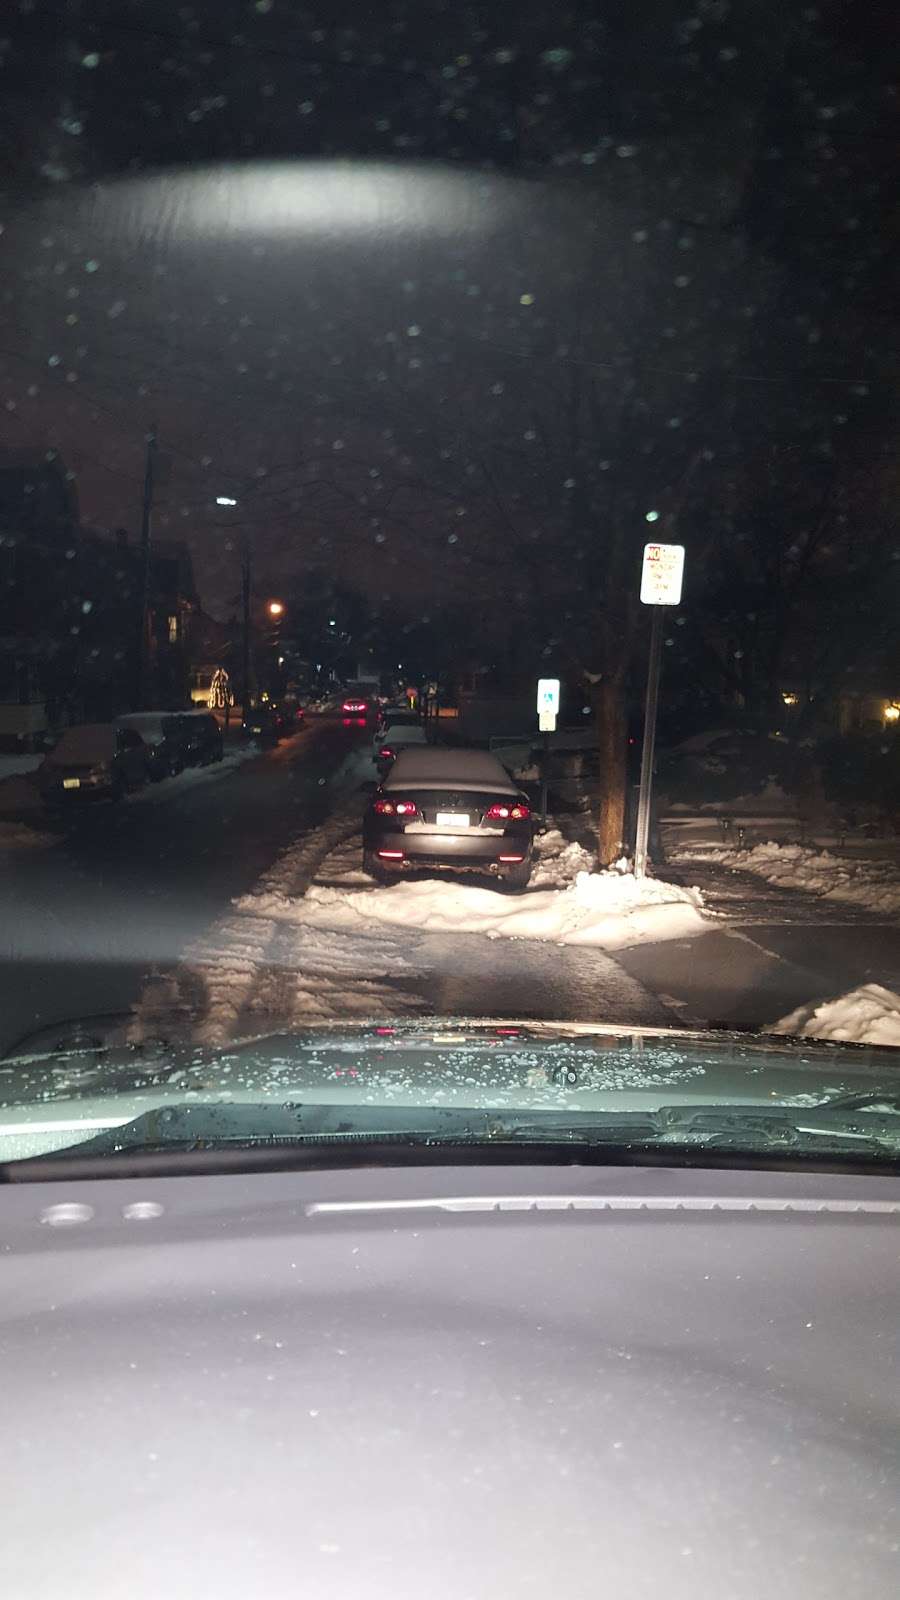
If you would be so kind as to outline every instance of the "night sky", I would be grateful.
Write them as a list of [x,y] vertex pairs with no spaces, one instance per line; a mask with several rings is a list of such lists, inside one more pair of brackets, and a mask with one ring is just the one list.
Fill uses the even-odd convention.
[[[639,532],[646,510],[686,497],[703,540],[728,523],[756,462],[785,459],[869,489],[857,514],[878,516],[895,465],[897,211],[889,212],[897,103],[872,10],[770,4],[536,5],[339,5],[122,3],[20,5],[4,40],[3,298],[0,334],[0,445],[59,451],[75,473],[86,523],[137,530],[145,432],[155,423],[168,473],[154,522],[159,535],[189,539],[205,604],[223,613],[236,589],[238,538],[251,535],[262,584],[320,566],[415,611],[450,595],[533,620],[535,588],[556,624],[570,614],[572,586],[595,581],[604,527],[625,510]],[[215,508],[218,493],[240,501],[234,513]]]

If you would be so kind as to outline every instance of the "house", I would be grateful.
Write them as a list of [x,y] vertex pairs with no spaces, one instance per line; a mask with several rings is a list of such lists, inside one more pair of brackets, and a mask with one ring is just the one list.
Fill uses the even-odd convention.
[[145,560],[141,544],[120,527],[112,536],[96,529],[85,533],[82,539],[80,577],[87,611],[82,629],[79,681],[85,717],[102,719],[137,706],[140,699],[147,708],[178,709],[189,704],[189,641],[194,618],[200,611],[189,548],[183,541],[153,540],[146,579],[147,606],[144,618]]
[[0,457],[0,746],[12,750],[32,741],[47,726],[48,710],[70,687],[77,670],[81,611],[76,574],[80,543],[79,511],[74,479],[57,452],[4,452]]
[[881,687],[865,686],[856,686],[852,689],[842,689],[837,695],[837,718],[838,730],[843,734],[858,732],[873,733],[897,728],[900,723],[900,681],[892,694]]

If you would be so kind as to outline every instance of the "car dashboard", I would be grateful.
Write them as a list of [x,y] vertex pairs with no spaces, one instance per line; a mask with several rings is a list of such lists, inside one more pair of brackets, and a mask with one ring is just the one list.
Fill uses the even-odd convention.
[[890,1177],[701,1170],[473,1165],[44,1182],[5,1187],[0,1309],[4,1374],[4,1587],[9,1595],[86,1597],[212,1594],[475,1597],[541,1594],[562,1581],[569,1596],[800,1597],[893,1596],[898,1590],[900,1503],[897,1264],[900,1180]]

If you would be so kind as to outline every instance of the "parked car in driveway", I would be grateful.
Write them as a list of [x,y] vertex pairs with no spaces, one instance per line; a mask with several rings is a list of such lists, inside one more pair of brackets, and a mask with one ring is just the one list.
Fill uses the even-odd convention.
[[399,724],[391,723],[384,731],[383,735],[375,741],[373,759],[380,778],[385,775],[402,750],[407,748],[424,746],[428,742],[425,730],[421,723],[416,720],[415,724]]
[[197,711],[174,714],[168,719],[173,725],[173,734],[179,745],[183,765],[202,766],[221,761],[224,753],[223,734],[216,717],[209,711]]
[[49,804],[69,804],[82,800],[99,798],[120,799],[128,792],[139,788],[149,779],[150,753],[139,731],[131,726],[118,727],[112,722],[76,725],[66,729],[53,749],[48,752],[37,771],[37,783],[43,798]]
[[479,750],[410,746],[400,751],[368,806],[363,825],[363,868],[380,882],[415,867],[441,868],[459,872],[487,873],[520,890],[529,883],[535,827],[528,800],[493,754]]
[[153,712],[126,713],[115,719],[116,729],[132,729],[139,733],[146,747],[148,776],[150,780],[156,782],[181,772],[185,764],[183,742],[178,725],[178,718],[167,712]]

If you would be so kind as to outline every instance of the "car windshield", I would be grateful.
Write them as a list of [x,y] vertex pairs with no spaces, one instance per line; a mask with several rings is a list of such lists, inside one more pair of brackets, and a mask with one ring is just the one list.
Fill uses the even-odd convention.
[[[900,1069],[900,545],[897,534],[897,81],[879,17],[869,6],[697,3],[452,6],[441,0],[361,6],[22,0],[3,23],[0,167],[0,1123],[126,1123],[161,1110],[165,1074],[200,1051],[220,1102],[229,1050],[256,1040],[305,1041],[355,1027],[348,1071],[372,1073],[374,1041],[413,1026],[477,1042],[465,1073],[489,1081],[482,1028],[545,1029],[561,1050],[573,1027],[603,1038],[723,1039],[744,1090],[710,1071],[708,1053],[651,1104],[552,1098],[557,1119],[637,1112],[658,1123],[702,1081],[759,1116],[761,1074],[741,1040],[804,1062],[800,1094],[830,1105],[851,1093],[854,1047]],[[419,1133],[459,1084],[449,1061],[414,1103]],[[740,1116],[710,1135],[722,1160],[761,1150]],[[893,1106],[860,1123],[863,1146],[893,1151]],[[538,1116],[522,1055],[513,1099],[521,1122]],[[615,1055],[622,1091],[639,1088],[640,1048]],[[808,1160],[838,1134],[826,1118],[800,1153]],[[14,1064],[47,1054],[57,1067],[35,1077]],[[151,1052],[150,1102],[132,1077]],[[858,1092],[887,1095],[882,1068]]]

